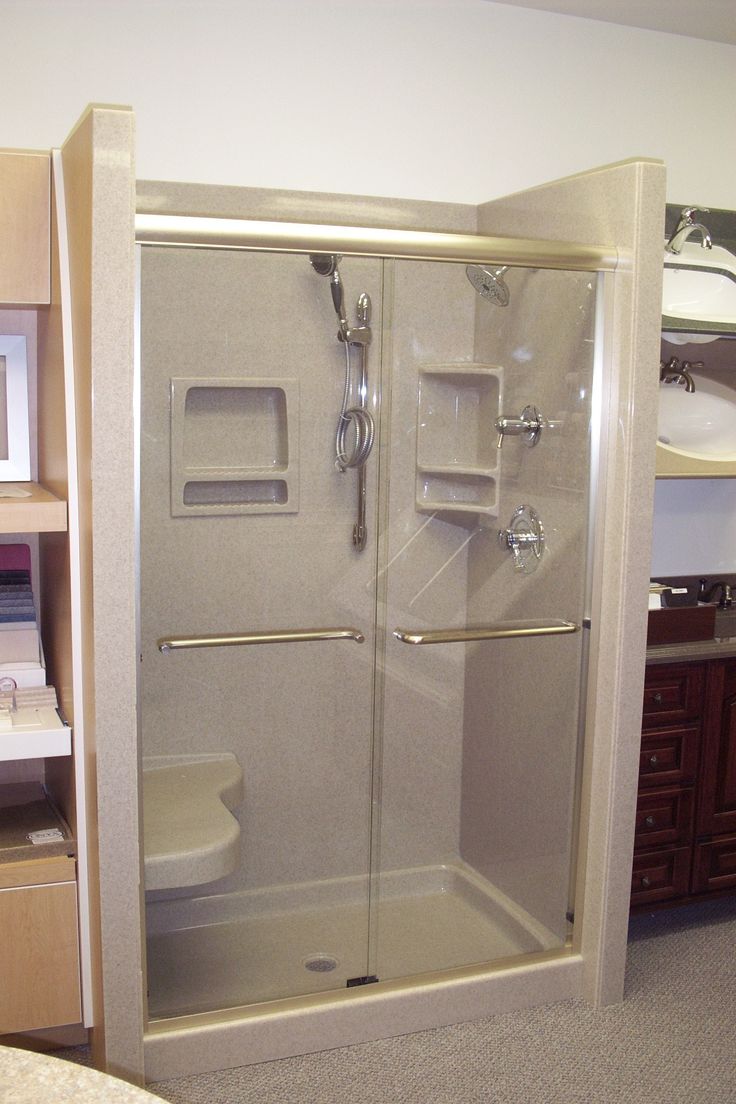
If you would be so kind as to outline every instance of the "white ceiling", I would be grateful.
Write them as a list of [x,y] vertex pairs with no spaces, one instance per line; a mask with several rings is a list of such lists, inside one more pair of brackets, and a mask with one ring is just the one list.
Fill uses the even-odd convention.
[[500,3],[592,19],[646,29],[661,31],[728,44],[736,44],[736,0],[700,0],[699,4],[691,0],[493,0]]

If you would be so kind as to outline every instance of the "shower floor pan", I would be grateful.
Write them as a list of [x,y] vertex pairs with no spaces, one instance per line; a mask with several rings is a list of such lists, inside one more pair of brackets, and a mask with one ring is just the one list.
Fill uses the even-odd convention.
[[[147,908],[147,958],[150,1018],[160,1019],[345,988],[349,979],[365,976],[369,967],[366,958],[367,924],[366,879],[353,878],[205,898],[151,902]],[[397,871],[382,875],[378,912],[378,980],[394,979],[560,947],[562,942],[468,868],[461,865]]]

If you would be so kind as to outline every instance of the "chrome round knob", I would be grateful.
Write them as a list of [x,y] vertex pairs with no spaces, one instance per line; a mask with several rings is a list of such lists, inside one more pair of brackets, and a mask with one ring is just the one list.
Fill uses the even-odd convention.
[[651,885],[651,880],[648,876],[643,876],[640,881],[642,888],[649,888]]
[[663,697],[661,693],[658,692],[653,695],[653,702],[658,705],[662,704],[663,700]]
[[653,754],[649,759],[649,764],[652,766],[656,766],[659,762],[658,758],[656,754]]
[[645,818],[645,825],[648,827],[654,827],[656,823],[655,816],[650,815]]

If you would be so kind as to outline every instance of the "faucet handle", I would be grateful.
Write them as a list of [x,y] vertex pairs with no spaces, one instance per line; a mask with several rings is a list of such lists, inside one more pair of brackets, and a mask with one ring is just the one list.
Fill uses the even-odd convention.
[[703,213],[710,213],[710,209],[693,206],[683,208],[681,212],[681,221],[684,220],[689,223],[694,222],[694,217],[698,212]]

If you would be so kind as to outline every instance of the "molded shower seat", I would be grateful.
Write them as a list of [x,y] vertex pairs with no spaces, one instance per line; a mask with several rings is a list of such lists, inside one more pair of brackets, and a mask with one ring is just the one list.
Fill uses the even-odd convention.
[[232,872],[238,864],[240,853],[240,825],[231,812],[242,802],[244,793],[242,769],[235,756],[231,753],[143,757],[144,861],[146,890],[159,890],[199,885],[219,879]]

